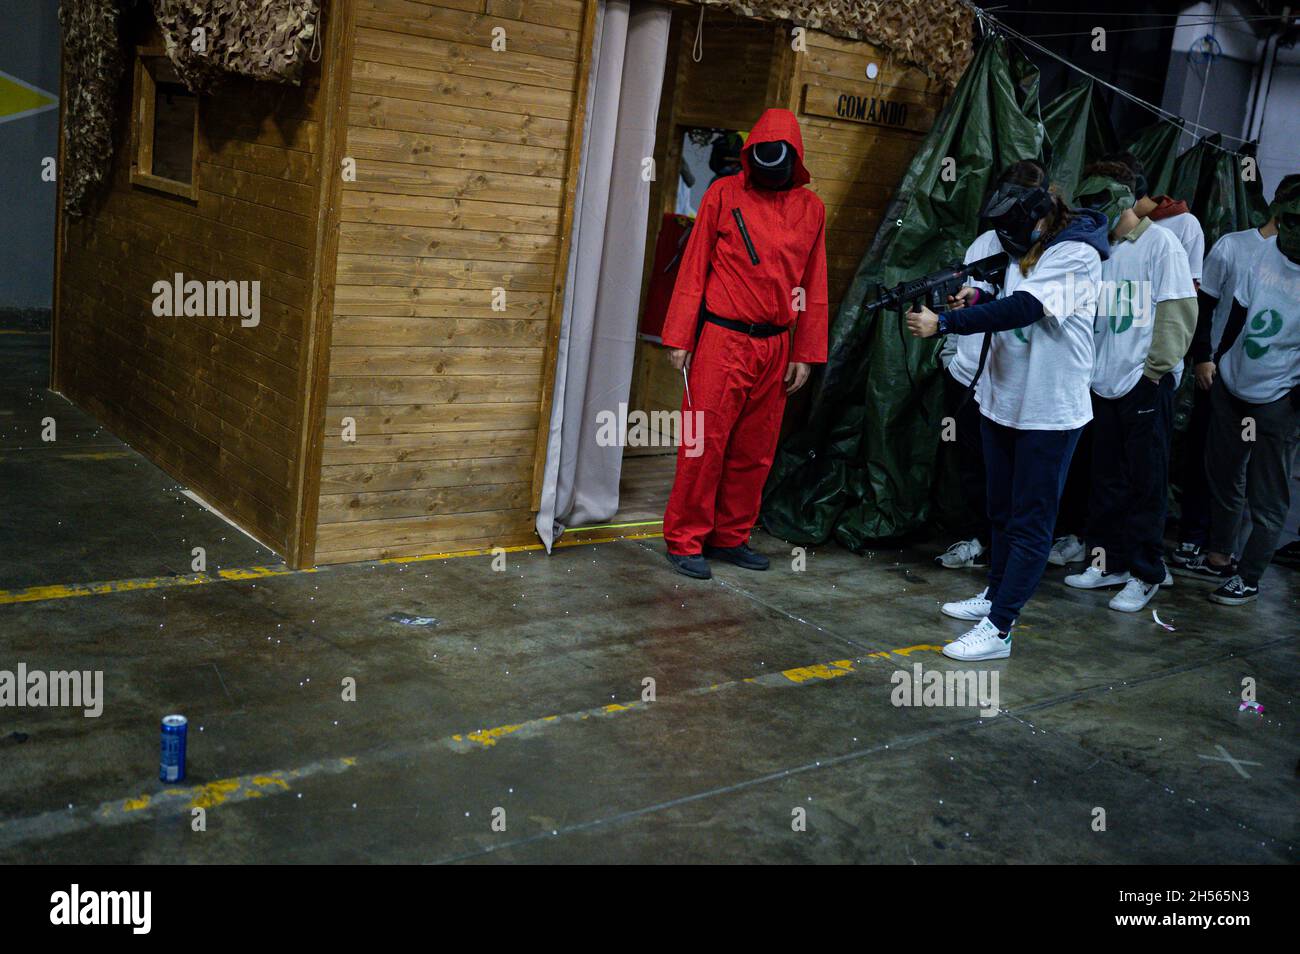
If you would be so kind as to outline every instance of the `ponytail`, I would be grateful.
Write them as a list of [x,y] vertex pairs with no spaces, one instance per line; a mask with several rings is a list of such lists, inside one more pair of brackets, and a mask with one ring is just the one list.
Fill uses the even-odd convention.
[[1050,189],[1053,206],[1041,235],[1020,260],[1021,275],[1028,276],[1041,257],[1052,240],[1066,228],[1076,217],[1075,213],[1067,206],[1054,185]]

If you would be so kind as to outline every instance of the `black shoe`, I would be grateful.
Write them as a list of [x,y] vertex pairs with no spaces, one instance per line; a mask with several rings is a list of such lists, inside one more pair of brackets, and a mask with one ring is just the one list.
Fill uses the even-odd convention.
[[1172,552],[1169,556],[1169,562],[1176,566],[1184,566],[1202,554],[1202,549],[1200,545],[1189,543],[1180,543]]
[[705,580],[710,579],[712,575],[708,563],[701,554],[688,555],[674,554],[669,551],[666,555],[667,559],[676,571],[691,578]]
[[1300,539],[1282,547],[1275,551],[1272,562],[1278,565],[1285,566],[1291,568],[1300,568]]
[[746,543],[735,547],[726,548],[706,547],[704,552],[707,557],[719,559],[745,569],[760,571],[764,571],[769,568],[770,562],[768,558],[753,551]]
[[1232,606],[1239,605],[1254,601],[1258,598],[1259,590],[1258,585],[1247,584],[1240,576],[1234,575],[1228,582],[1208,595],[1209,600],[1219,604]]
[[1224,583],[1236,576],[1236,565],[1231,563],[1221,566],[1210,565],[1207,554],[1203,552],[1184,564],[1175,564],[1172,571],[1180,575],[1218,583]]

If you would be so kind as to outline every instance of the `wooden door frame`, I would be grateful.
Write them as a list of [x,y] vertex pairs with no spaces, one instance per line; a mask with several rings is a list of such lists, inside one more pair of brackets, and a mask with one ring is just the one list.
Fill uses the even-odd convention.
[[292,518],[285,561],[292,568],[299,569],[312,565],[315,559],[326,408],[328,397],[332,325],[341,212],[342,179],[341,166],[347,152],[348,110],[356,26],[356,0],[333,0],[325,13],[327,29],[322,60],[322,128],[318,172],[318,195],[313,270],[299,365],[297,414],[298,438]]

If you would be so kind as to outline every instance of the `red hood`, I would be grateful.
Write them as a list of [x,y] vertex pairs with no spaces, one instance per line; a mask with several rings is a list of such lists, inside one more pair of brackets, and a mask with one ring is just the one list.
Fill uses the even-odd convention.
[[1159,196],[1157,200],[1157,207],[1147,216],[1153,221],[1158,221],[1172,217],[1176,215],[1187,213],[1189,209],[1187,203],[1181,200],[1175,200],[1168,196]]
[[771,108],[766,110],[755,124],[748,137],[741,158],[747,185],[750,172],[750,159],[749,148],[759,143],[783,141],[790,143],[794,148],[797,156],[793,179],[793,187],[801,186],[810,182],[811,177],[803,161],[804,151],[801,131],[795,115],[787,109]]

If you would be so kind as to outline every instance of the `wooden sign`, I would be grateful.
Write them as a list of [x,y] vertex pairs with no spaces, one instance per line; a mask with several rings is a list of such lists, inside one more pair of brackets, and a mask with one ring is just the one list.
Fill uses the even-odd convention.
[[854,92],[806,84],[803,93],[803,113],[918,133],[928,132],[937,114],[935,108],[916,101],[918,95],[913,91],[874,85],[870,90]]

